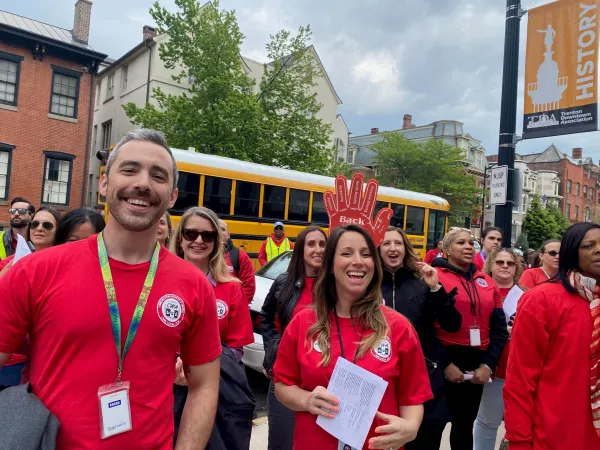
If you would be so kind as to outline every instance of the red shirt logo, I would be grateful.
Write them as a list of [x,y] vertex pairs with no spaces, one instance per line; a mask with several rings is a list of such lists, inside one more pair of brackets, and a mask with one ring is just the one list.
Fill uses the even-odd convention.
[[390,361],[392,354],[392,349],[391,342],[389,337],[385,337],[378,345],[375,349],[371,349],[372,355],[377,359],[383,362],[387,362]]
[[217,300],[216,303],[218,319],[222,319],[226,317],[228,313],[228,308],[227,304],[223,301],[221,300]]
[[185,306],[183,300],[179,297],[173,294],[167,294],[161,297],[157,305],[157,312],[160,319],[164,324],[170,327],[175,327],[181,323],[184,317],[185,311]]

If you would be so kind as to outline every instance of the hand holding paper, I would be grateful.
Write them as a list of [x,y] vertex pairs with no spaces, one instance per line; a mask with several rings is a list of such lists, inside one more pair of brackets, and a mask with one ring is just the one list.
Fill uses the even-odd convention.
[[21,259],[26,256],[32,253],[26,241],[21,235],[17,235],[17,245],[12,263],[14,265]]

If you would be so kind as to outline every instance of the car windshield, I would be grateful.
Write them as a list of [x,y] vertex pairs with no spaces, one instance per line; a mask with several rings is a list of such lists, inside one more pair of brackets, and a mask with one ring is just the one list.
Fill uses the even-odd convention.
[[274,280],[281,274],[287,271],[288,267],[290,263],[293,252],[290,251],[283,254],[272,260],[256,272],[256,275],[273,280]]

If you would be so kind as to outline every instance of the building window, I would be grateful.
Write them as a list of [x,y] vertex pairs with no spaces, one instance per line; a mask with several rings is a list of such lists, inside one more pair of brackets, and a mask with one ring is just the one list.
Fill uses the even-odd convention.
[[566,190],[568,194],[570,194],[572,190],[572,183],[570,179],[569,181],[568,179],[567,184]]
[[353,165],[354,163],[354,149],[352,149],[348,148],[347,155],[347,162],[349,165]]
[[293,221],[308,222],[309,210],[309,202],[310,192],[302,190],[290,189],[288,212],[288,221]]
[[584,199],[587,199],[587,187],[585,184],[583,187],[583,195]]
[[111,144],[112,124],[112,120],[111,120],[104,122],[102,125],[102,149],[107,149],[109,148]]
[[574,218],[574,220],[578,220],[579,207],[577,204],[575,207]]
[[79,88],[81,73],[67,69],[61,68],[53,65],[52,90],[50,109],[51,113],[67,117],[76,118],[79,92]]
[[0,200],[8,200],[10,177],[11,163],[12,157],[12,153],[14,146],[9,145],[0,143]]
[[43,188],[42,199],[42,203],[47,203],[61,205],[68,205],[69,201],[71,178],[73,160],[75,156],[60,152],[45,151],[45,164]]
[[580,195],[580,183],[576,183],[575,191],[575,195],[578,196]]
[[230,215],[230,209],[232,185],[232,180],[217,177],[205,176],[204,187],[203,206],[204,206],[212,210],[219,215]]
[[127,65],[122,68],[122,84],[121,89],[123,94],[125,92],[127,88],[128,78],[128,65]]
[[264,187],[262,218],[279,219],[284,219],[285,213],[285,209],[286,189],[282,187],[266,185]]
[[593,188],[590,188],[589,191],[589,197],[590,201],[594,201],[594,196],[595,192]]
[[106,99],[104,100],[109,100],[114,97],[114,92],[115,74],[113,73],[107,77],[107,84]]
[[101,79],[97,82],[96,93],[96,105],[99,106],[101,102],[102,81]]
[[571,219],[571,206],[568,202],[566,205],[566,215],[569,220]]
[[20,73],[20,62],[24,59],[22,56],[9,54],[10,53],[0,52],[0,104],[16,106],[17,102]]
[[195,173],[179,172],[178,186],[179,193],[175,204],[172,210],[179,215],[183,214],[184,211],[190,207],[198,206],[200,187],[200,175]]
[[260,188],[260,184],[243,181],[237,181],[236,186],[236,195],[235,200],[234,213],[236,216],[257,217],[259,212]]

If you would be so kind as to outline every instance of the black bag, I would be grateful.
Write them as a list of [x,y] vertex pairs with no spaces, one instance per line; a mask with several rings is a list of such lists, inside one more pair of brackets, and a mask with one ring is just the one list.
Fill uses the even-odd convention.
[[236,276],[239,274],[240,266],[239,257],[240,259],[240,249],[236,247],[232,247],[229,253],[230,257],[230,260]]

